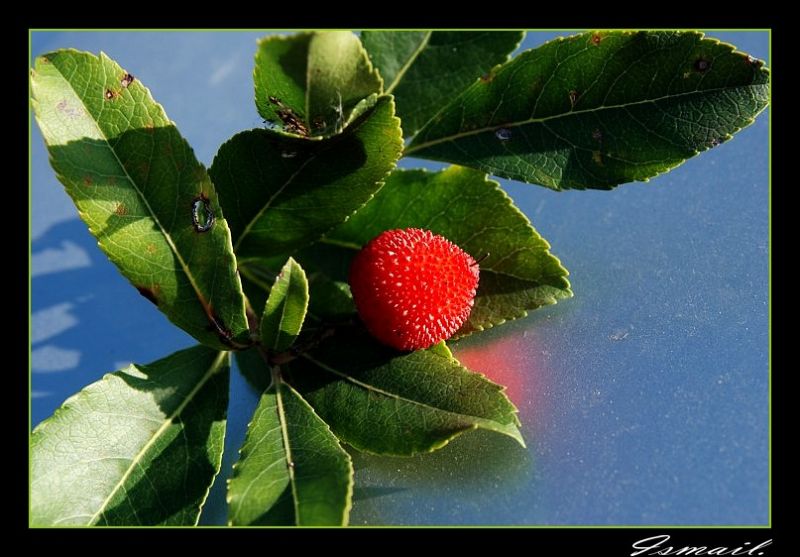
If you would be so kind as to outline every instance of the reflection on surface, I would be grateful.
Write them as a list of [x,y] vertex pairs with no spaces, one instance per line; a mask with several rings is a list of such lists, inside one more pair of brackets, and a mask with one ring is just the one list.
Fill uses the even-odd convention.
[[388,506],[410,506],[415,510],[405,518],[406,524],[429,524],[434,515],[442,514],[439,509],[440,501],[451,501],[445,520],[434,523],[447,524],[472,523],[481,524],[508,523],[508,518],[486,512],[499,501],[510,500],[521,488],[535,489],[536,468],[534,464],[536,423],[547,409],[547,400],[539,394],[546,391],[544,367],[540,363],[550,355],[538,346],[530,319],[504,326],[505,331],[489,331],[479,336],[472,336],[453,344],[453,354],[470,370],[484,374],[492,381],[508,387],[508,396],[520,410],[523,434],[529,446],[527,451],[506,437],[482,430],[470,431],[456,438],[439,451],[410,458],[384,457],[363,454],[351,449],[356,473],[356,485],[370,493],[354,506],[352,524],[395,524],[395,515],[382,512]]
[[58,247],[44,249],[31,255],[31,260],[32,276],[45,275],[43,274],[55,273],[77,268],[87,267],[91,264],[88,254],[76,244],[70,241],[62,241]]
[[522,413],[532,407],[538,407],[537,400],[531,401],[529,397],[537,398],[536,393],[542,390],[541,360],[547,356],[547,351],[540,351],[536,338],[535,331],[521,330],[517,327],[507,327],[502,335],[493,334],[489,339],[467,338],[451,347],[455,356],[468,369],[485,375],[492,381],[507,388],[507,395]]
[[[356,487],[350,524],[396,524],[396,517],[385,514],[386,505],[390,500],[392,505],[424,505],[427,500],[450,501],[454,508],[463,507],[465,521],[474,521],[473,517],[483,501],[500,496],[511,497],[520,486],[531,481],[533,462],[528,452],[511,439],[499,434],[482,430],[477,430],[464,433],[436,452],[408,458],[367,455],[347,447],[353,458]],[[406,518],[405,524],[425,524],[430,522],[423,508],[422,512]],[[445,523],[459,524],[462,520],[449,519]]]
[[[32,386],[37,395],[37,402],[31,409],[32,427],[48,416],[68,397],[106,373],[116,370],[120,361],[149,362],[193,343],[187,335],[169,323],[160,312],[138,294],[102,253],[83,222],[76,218],[43,226],[43,233],[32,241],[31,356]],[[54,251],[70,256],[56,262],[50,255]]]

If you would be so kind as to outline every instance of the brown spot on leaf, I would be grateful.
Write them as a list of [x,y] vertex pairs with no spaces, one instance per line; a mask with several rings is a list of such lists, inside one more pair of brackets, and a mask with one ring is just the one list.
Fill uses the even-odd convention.
[[304,122],[296,115],[292,109],[288,107],[278,98],[270,95],[268,98],[270,102],[278,107],[275,113],[282,122],[285,130],[290,133],[294,133],[305,136],[309,135],[309,131]]
[[594,46],[598,46],[601,42],[602,41],[602,37],[600,34],[596,33],[594,34],[593,34],[591,38],[591,42]]
[[107,100],[112,100],[116,97],[116,93],[110,89],[106,89],[104,94],[104,98]]
[[159,304],[156,293],[158,289],[157,285],[152,288],[141,286],[136,287],[138,291],[142,296],[146,298],[155,305]]
[[483,83],[489,83],[493,80],[495,76],[494,72],[488,72],[480,77],[480,81]]
[[603,162],[602,153],[598,150],[596,150],[592,152],[592,161],[598,165],[603,166]]
[[134,76],[129,73],[126,72],[122,77],[120,83],[123,88],[127,88],[129,85],[133,83],[135,79]]
[[49,64],[50,62],[49,58],[45,57],[47,56],[42,56],[41,58],[41,62],[44,64]]
[[217,314],[215,314],[213,308],[209,308],[209,313],[208,315],[210,324],[207,328],[208,330],[216,333],[219,339],[222,344],[231,348],[236,347],[232,340],[233,336],[231,332],[224,324]]
[[156,246],[152,243],[148,243],[145,249],[150,254],[155,254],[157,250]]
[[86,186],[91,186],[93,182],[91,176],[87,175],[86,174],[83,178],[83,184]]
[[711,61],[701,56],[701,57],[696,60],[694,64],[694,68],[696,72],[704,73],[710,69],[711,65]]
[[127,215],[128,212],[126,206],[122,203],[121,202],[117,202],[115,206],[114,213],[118,216],[123,216]]

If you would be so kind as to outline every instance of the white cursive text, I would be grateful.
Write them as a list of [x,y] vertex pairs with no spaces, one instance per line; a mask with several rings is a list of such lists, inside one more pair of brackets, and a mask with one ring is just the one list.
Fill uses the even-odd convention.
[[716,547],[698,546],[688,546],[680,547],[664,546],[664,544],[670,540],[670,535],[666,534],[662,534],[644,539],[634,542],[632,546],[635,551],[631,553],[631,557],[635,557],[641,555],[687,555],[694,556],[717,555],[754,555],[759,556],[765,554],[761,550],[772,544],[772,539],[769,539],[757,545],[750,547],[752,542],[744,542],[740,547],[730,548],[723,546]]

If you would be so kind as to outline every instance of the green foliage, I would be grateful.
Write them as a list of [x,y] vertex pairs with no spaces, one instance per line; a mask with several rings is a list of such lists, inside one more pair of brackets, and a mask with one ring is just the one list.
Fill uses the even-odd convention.
[[[101,248],[133,285],[175,323],[202,343],[220,349],[243,347],[249,340],[242,290],[237,276],[229,231],[214,186],[184,139],[138,79],[122,87],[127,72],[109,58],[70,50],[64,50],[37,57],[31,80],[34,112],[50,154],[51,164]],[[199,203],[197,217],[214,224],[201,233],[195,220],[195,203]]]
[[229,368],[227,354],[198,346],[177,353],[148,365],[134,365],[106,376],[67,400],[54,414],[35,428],[31,437],[31,525],[195,525],[210,487],[221,465],[228,399]]
[[361,34],[361,39],[370,57],[383,76],[385,92],[395,96],[405,136],[413,135],[442,108],[442,104],[454,97],[479,77],[487,73],[496,65],[507,61],[510,54],[522,40],[524,33],[519,31],[503,32],[483,31],[479,32],[443,31],[406,32],[366,31]]
[[300,331],[308,308],[309,296],[308,284],[305,272],[294,259],[290,258],[277,276],[275,283],[270,290],[260,325],[261,343],[263,347],[278,352],[288,349],[293,343]]
[[349,220],[328,235],[324,241],[357,249],[384,230],[411,227],[425,228],[446,237],[477,258],[485,257],[480,264],[480,283],[473,310],[468,321],[457,334],[463,335],[524,316],[526,311],[572,296],[566,276],[567,272],[549,251],[549,245],[533,228],[529,221],[512,203],[496,182],[490,181],[483,173],[460,167],[451,167],[444,171],[433,173],[420,170],[395,171],[375,198]]
[[328,426],[299,394],[276,374],[271,387],[262,395],[248,430],[246,439],[228,485],[228,499],[230,506],[230,523],[234,525],[346,525],[351,504],[353,467],[350,457],[342,448]]
[[[560,39],[508,59],[524,35],[519,32],[362,32],[333,31],[264,38],[257,47],[254,77],[256,106],[268,127],[239,132],[220,147],[208,174],[144,85],[106,57],[64,49],[38,57],[31,75],[32,104],[55,171],[101,248],[136,288],[171,320],[202,344],[147,365],[132,365],[84,388],[31,434],[31,525],[194,525],[222,460],[231,350],[241,371],[261,395],[228,486],[229,524],[347,525],[353,487],[353,463],[341,443],[375,454],[401,456],[434,451],[465,431],[479,428],[509,436],[524,446],[516,410],[501,386],[459,364],[444,341],[427,350],[403,353],[379,345],[359,323],[348,284],[349,260],[367,241],[389,228],[422,227],[443,235],[480,260],[480,284],[471,316],[452,341],[572,296],[566,271],[543,238],[488,173],[558,189],[609,189],[623,182],[647,179],[724,140],[749,123],[768,104],[769,74],[763,63],[696,32],[593,32]],[[403,154],[458,164],[440,171],[394,170]]]
[[461,366],[453,357],[442,354],[440,348],[401,353],[377,344],[367,333],[359,329],[340,328],[336,334],[289,364],[289,380],[342,440],[363,451],[378,454],[405,456],[434,450],[444,445],[455,436],[470,429],[483,428],[510,436],[525,446],[519,431],[516,409],[503,392],[503,388]]
[[749,124],[767,106],[769,95],[769,73],[762,63],[728,45],[694,32],[594,32],[554,41],[521,54],[472,85],[451,102],[417,134],[405,154],[470,166],[495,175],[541,185],[554,189],[610,189],[619,184],[632,181],[645,181],[676,166],[685,160],[724,141]]
[[399,120],[393,116],[393,99],[385,96],[377,99],[373,107],[339,135],[324,141],[288,138],[270,130],[258,129],[241,132],[222,145],[213,162],[210,173],[216,187],[230,209],[226,215],[231,231],[235,253],[240,260],[255,256],[284,255],[311,243],[346,219],[380,189],[382,181],[393,168],[403,148]]
[[356,106],[364,99],[382,90],[382,81],[356,36],[346,31],[332,31],[286,37],[268,37],[260,42],[255,64],[256,105],[263,118],[276,124],[285,131],[303,136],[314,135],[329,135],[341,131],[349,120]]

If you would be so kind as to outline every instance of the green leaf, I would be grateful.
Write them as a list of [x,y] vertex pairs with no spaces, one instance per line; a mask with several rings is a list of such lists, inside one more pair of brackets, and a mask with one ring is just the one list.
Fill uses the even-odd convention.
[[309,286],[311,293],[311,301],[309,307],[309,312],[319,319],[329,323],[349,320],[356,311],[348,282],[333,280],[323,273],[316,273],[311,276]]
[[382,75],[386,92],[395,95],[398,115],[401,119],[405,136],[413,135],[455,96],[481,76],[488,75],[493,66],[507,61],[524,36],[524,31],[427,31],[419,32],[397,31],[363,31],[361,39],[371,59]]
[[[306,84],[309,44],[314,34],[307,33],[287,36],[271,36],[260,39],[255,57],[254,81],[256,106],[261,117],[284,127],[288,114],[279,115],[280,110],[289,110],[300,120],[304,127],[308,128],[308,111],[306,105]],[[270,101],[270,96],[283,105]]]
[[[293,257],[308,273],[310,298],[307,316],[317,321],[334,322],[350,319],[356,310],[347,280],[348,270],[351,256],[350,249],[338,249],[334,246],[317,243],[296,252]],[[249,259],[239,267],[248,297],[266,298],[264,293],[270,290],[269,282],[274,280],[280,269],[280,257]]]
[[472,429],[481,428],[508,435],[524,445],[518,426],[515,408],[503,392],[504,388],[493,383],[481,375],[468,371],[440,346],[410,353],[401,353],[379,345],[362,329],[340,327],[332,337],[290,363],[287,380],[298,390],[339,438],[356,448],[371,453],[393,455],[410,455],[437,449],[459,434]]
[[35,428],[31,437],[31,500],[30,521],[33,526],[82,525],[196,525],[210,487],[221,465],[228,398],[229,367],[227,355],[198,345],[147,365],[134,365],[103,377],[66,401],[54,414]]
[[269,130],[250,130],[236,135],[222,146],[216,156],[210,171],[226,210],[238,259],[284,255],[312,242],[341,222],[372,197],[393,167],[402,149],[402,138],[391,97],[380,97],[373,109],[362,116],[343,133],[324,141],[309,141],[284,137]]
[[303,136],[314,135],[328,135],[341,132],[357,104],[363,99],[382,90],[382,81],[377,71],[373,67],[358,38],[350,31],[332,31],[317,33],[267,37],[259,42],[254,73],[256,105],[262,117],[281,126],[285,132]]
[[233,525],[294,525],[305,526],[346,525],[351,505],[353,481],[353,469],[351,460],[329,428],[295,390],[276,376],[272,386],[262,395],[252,421],[228,486],[229,522]]
[[282,352],[290,347],[301,330],[307,312],[309,300],[309,287],[305,272],[299,264],[290,257],[278,275],[275,282],[270,291],[264,310],[260,327],[261,340],[264,347],[277,352]]
[[37,57],[31,79],[34,111],[50,154],[50,162],[103,251],[131,283],[172,321],[202,343],[223,350],[249,343],[241,286],[237,276],[229,232],[213,186],[205,170],[167,116],[138,79],[129,82],[127,72],[103,54],[99,56],[73,50],[62,50]]
[[524,52],[494,72],[489,79],[476,82],[453,101],[420,131],[406,151],[407,155],[471,166],[498,176],[538,184],[554,189],[609,189],[624,182],[645,181],[722,142],[747,125],[767,106],[769,97],[769,71],[757,60],[699,32],[645,31],[614,31],[588,33],[552,41],[534,50]]
[[[496,182],[487,180],[484,173],[461,167],[451,167],[443,171],[432,173],[421,170],[397,170],[390,175],[381,191],[349,220],[326,236],[325,241],[354,251],[385,230],[397,228],[416,227],[428,229],[449,239],[477,259],[485,257],[480,263],[480,281],[475,303],[468,321],[457,334],[461,336],[499,324],[507,320],[524,317],[526,312],[571,296],[566,270],[549,251],[549,245],[533,228],[528,220],[512,203]],[[344,259],[340,254],[332,258]]]

